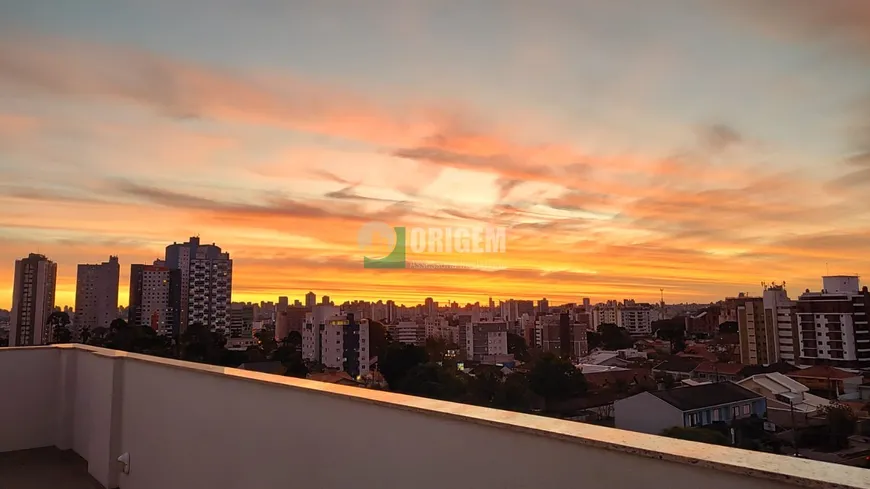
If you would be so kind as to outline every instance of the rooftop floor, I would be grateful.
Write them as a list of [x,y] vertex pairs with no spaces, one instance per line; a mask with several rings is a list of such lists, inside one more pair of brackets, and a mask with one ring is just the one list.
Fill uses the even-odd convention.
[[51,448],[41,448],[0,453],[0,489],[105,489],[89,475],[86,461],[72,451],[63,451],[53,447]]

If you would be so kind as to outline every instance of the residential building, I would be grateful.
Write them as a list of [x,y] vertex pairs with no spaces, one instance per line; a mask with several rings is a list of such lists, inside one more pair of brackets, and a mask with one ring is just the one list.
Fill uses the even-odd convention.
[[181,288],[181,270],[159,265],[157,260],[154,265],[135,264],[131,265],[129,292],[128,322],[132,326],[148,326],[161,335],[180,335],[178,317],[181,313],[176,307],[180,304]]
[[692,379],[694,369],[703,362],[696,360],[674,356],[667,360],[659,363],[654,366],[652,370],[653,374],[661,376],[666,375],[677,381],[688,379]]
[[252,326],[254,322],[254,307],[252,304],[240,303],[232,303],[231,308],[231,314],[229,338],[243,338],[247,339],[252,337]]
[[310,309],[317,305],[316,295],[313,291],[309,291],[305,296],[305,307]]
[[31,253],[27,258],[16,260],[15,265],[9,339],[9,346],[29,346],[46,344],[50,342],[52,333],[47,326],[48,319],[54,309],[55,300],[57,265],[45,256]]
[[652,332],[652,308],[646,306],[632,305],[622,307],[618,312],[618,325],[626,329],[628,333],[634,336],[643,335],[650,335]]
[[449,343],[451,343],[455,341],[453,328],[450,327],[447,319],[440,317],[433,317],[429,318],[426,318],[424,322],[425,328],[425,338],[436,338],[441,339]]
[[324,324],[320,326],[321,348],[320,362],[328,369],[346,372],[354,378],[368,374],[370,365],[369,323],[367,319],[356,320],[352,314],[342,314],[327,318]]
[[180,270],[180,295],[174,299],[173,309],[178,310],[177,320],[172,329],[179,332],[184,332],[189,324],[199,323],[213,331],[225,334],[229,334],[230,310],[232,299],[232,261],[228,253],[224,252],[215,244],[201,246],[199,237],[191,237],[189,241],[182,244],[175,243],[166,247],[165,264],[168,268]]
[[825,276],[823,280],[823,288],[821,292],[807,292],[801,295],[796,304],[797,319],[801,346],[799,363],[810,365],[827,365],[851,368],[870,368],[870,326],[867,321],[870,316],[870,293],[866,287],[860,288],[858,276]]
[[540,344],[542,351],[555,353],[563,358],[577,360],[588,353],[586,332],[588,327],[588,323],[574,321],[571,314],[566,313],[542,315],[538,317],[538,329],[540,329]]
[[719,382],[652,392],[645,392],[614,402],[615,428],[653,434],[659,434],[670,427],[699,427],[717,423],[729,424],[735,419],[753,416],[762,417],[766,411],[766,399],[761,395],[731,382]]
[[481,361],[482,357],[489,355],[508,355],[507,338],[507,334],[508,330],[507,323],[503,321],[482,321],[478,322],[472,322],[468,327],[465,342],[465,360]]
[[525,314],[529,315],[530,317],[534,317],[536,312],[535,306],[533,300],[516,300],[517,308],[517,313],[519,317]]
[[279,296],[277,305],[276,306],[276,312],[280,313],[281,312],[285,310],[289,307],[289,298],[286,296]]
[[729,363],[709,361],[704,361],[695,368],[692,372],[692,378],[696,380],[707,380],[713,382],[733,381],[735,382],[742,379],[745,365],[738,363]]
[[101,264],[78,264],[77,273],[75,303],[75,310],[72,322],[73,326],[72,335],[74,340],[80,341],[82,331],[93,331],[97,328],[109,328],[111,322],[118,317],[118,299],[120,268],[117,256],[110,256],[108,261]]
[[769,325],[765,323],[764,302],[763,297],[744,296],[737,298],[730,298],[725,301],[734,300],[740,341],[740,352],[741,364],[752,365],[773,363],[777,361],[776,350],[777,345],[776,330],[774,325]]
[[304,359],[319,362],[321,361],[322,342],[321,332],[325,329],[327,319],[340,314],[340,308],[333,306],[315,306],[311,311],[306,313],[306,317],[302,332],[302,354]]
[[538,309],[537,313],[540,314],[547,314],[550,312],[549,301],[545,298],[544,298],[538,301]]
[[796,303],[788,297],[784,284],[764,284],[763,300],[765,331],[773,331],[775,339],[774,346],[774,357],[763,363],[772,363],[782,361],[793,363],[797,361],[795,353],[796,345],[800,344],[798,329],[796,309]]
[[720,313],[721,308],[714,306],[700,310],[698,313],[686,316],[685,320],[686,326],[686,333],[690,335],[697,335],[702,334],[711,338],[715,336],[718,332]]
[[401,321],[396,324],[389,327],[391,336],[394,340],[404,344],[408,344],[420,346],[424,346],[427,335],[427,328],[423,322],[413,321]]
[[767,418],[777,426],[792,428],[793,423],[799,426],[807,426],[809,417],[817,416],[822,408],[829,405],[830,401],[822,397],[810,393],[809,387],[778,372],[758,374],[736,382],[738,385],[764,396],[767,401]]
[[844,400],[853,400],[861,398],[860,387],[863,383],[863,375],[857,371],[851,371],[825,365],[817,365],[785,373],[786,376],[808,387],[810,391],[825,397]]
[[308,311],[306,308],[298,306],[288,306],[286,309],[277,313],[276,320],[275,337],[276,341],[282,341],[292,332],[297,332],[302,333]]
[[321,299],[321,305],[327,306],[331,305],[331,301],[329,296],[328,295],[324,295]]

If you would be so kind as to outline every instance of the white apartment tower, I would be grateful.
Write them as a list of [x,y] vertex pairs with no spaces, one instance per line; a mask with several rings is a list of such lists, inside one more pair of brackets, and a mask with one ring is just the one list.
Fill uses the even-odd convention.
[[867,321],[870,314],[870,294],[866,285],[861,289],[858,276],[825,276],[823,280],[823,288],[821,292],[807,292],[801,295],[796,304],[798,329],[800,337],[800,363],[814,365],[829,365],[848,368],[870,368],[870,326]]
[[179,333],[175,328],[177,324],[178,312],[174,306],[180,291],[180,270],[172,270],[156,261],[154,265],[135,264],[131,265],[129,296],[128,321],[131,326],[143,327],[149,327],[161,335],[170,335]]
[[10,346],[26,346],[41,345],[49,342],[51,333],[45,325],[54,307],[55,302],[56,276],[57,265],[43,255],[31,254],[26,258],[16,261],[15,266],[9,342]]
[[180,271],[180,291],[177,307],[179,311],[178,330],[182,333],[189,324],[200,323],[213,331],[228,334],[231,321],[232,279],[232,261],[229,255],[214,244],[201,246],[199,237],[191,237],[189,242],[181,244],[175,243],[166,248],[166,266]]
[[97,328],[109,328],[113,320],[117,318],[118,310],[118,296],[120,267],[117,256],[110,256],[109,261],[98,264],[79,264],[77,270],[75,309],[73,321],[73,339],[77,341],[81,339],[81,332],[86,330],[93,331]]
[[773,358],[769,359],[771,362],[784,361],[794,364],[797,362],[796,349],[799,342],[796,311],[796,302],[790,299],[784,285],[773,284],[764,286],[763,301],[765,330],[774,332],[775,341]]

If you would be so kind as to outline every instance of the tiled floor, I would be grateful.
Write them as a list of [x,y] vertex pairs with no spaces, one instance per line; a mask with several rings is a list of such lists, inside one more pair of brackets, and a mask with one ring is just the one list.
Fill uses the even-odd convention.
[[71,451],[62,451],[56,448],[40,448],[36,449],[0,453],[0,489],[104,489],[101,485],[88,474],[86,461]]

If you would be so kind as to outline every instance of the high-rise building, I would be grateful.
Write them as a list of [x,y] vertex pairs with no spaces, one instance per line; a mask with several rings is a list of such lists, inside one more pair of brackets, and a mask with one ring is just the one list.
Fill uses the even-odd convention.
[[774,349],[775,353],[771,363],[782,360],[794,364],[799,360],[795,348],[800,342],[798,331],[796,308],[796,302],[790,299],[784,285],[774,284],[764,285],[763,298],[765,331],[773,330],[776,338]]
[[[421,323],[416,321],[401,321],[390,327],[390,334],[393,339],[401,343],[422,346],[424,345],[427,335],[427,329],[425,323]],[[435,318],[426,318],[430,321]]]
[[591,302],[590,298],[583,298],[582,301],[582,305],[586,312],[589,312],[591,308]]
[[327,306],[331,304],[331,301],[329,296],[328,295],[324,295],[321,299],[321,305]]
[[157,260],[154,265],[135,264],[131,265],[129,293],[128,321],[131,326],[142,326],[149,327],[161,335],[175,335],[180,334],[178,327],[179,306],[181,293],[181,270],[174,270],[160,264],[164,262]]
[[850,368],[870,368],[870,327],[867,322],[870,315],[870,294],[867,287],[860,288],[859,278],[855,276],[825,276],[823,280],[823,288],[821,292],[807,292],[801,295],[796,304],[797,321],[800,338],[800,364],[827,365]]
[[303,358],[320,362],[328,369],[346,372],[353,377],[362,376],[368,374],[370,365],[369,323],[367,319],[356,320],[354,314],[335,314],[325,317],[321,317],[324,313],[333,312],[329,309],[338,309],[328,306],[318,306],[303,328]]
[[29,346],[50,343],[51,333],[46,323],[55,306],[56,277],[57,265],[43,255],[37,254],[30,254],[27,258],[16,260],[15,267],[9,341],[9,346]]
[[[507,339],[508,327],[506,322],[502,321],[482,321],[480,322],[473,322],[465,325],[464,340],[464,345],[460,343],[460,351],[465,354],[465,360],[481,361],[484,356],[508,355]],[[460,331],[464,327],[460,324]]]
[[548,299],[544,298],[539,301],[538,302],[538,314],[548,314],[549,312],[549,304]]
[[287,296],[279,296],[278,301],[278,303],[276,307],[276,312],[279,313],[285,310],[289,307],[289,300]]
[[740,347],[741,363],[748,365],[765,365],[776,362],[776,330],[774,326],[768,327],[765,322],[764,302],[762,297],[752,297],[744,295],[737,298],[730,298],[725,301],[734,300],[740,340]]
[[118,317],[118,298],[120,267],[117,256],[110,256],[109,261],[98,264],[79,264],[77,270],[75,306],[72,335],[74,340],[80,340],[82,331],[93,331],[97,328],[109,328],[111,322]]
[[183,332],[189,324],[199,323],[214,331],[225,334],[229,333],[231,303],[232,299],[232,261],[229,255],[214,244],[201,246],[199,237],[191,237],[188,243],[169,245],[166,249],[166,267],[180,270],[180,295],[178,305],[179,312],[177,330]]
[[652,333],[652,308],[650,307],[635,305],[629,305],[618,309],[618,320],[617,324],[621,327],[626,329],[630,335],[648,335]]
[[540,315],[538,322],[539,333],[534,336],[539,339],[542,351],[554,353],[566,359],[579,359],[588,353],[588,344],[586,334],[589,325],[588,321],[575,321],[569,313]]
[[317,303],[316,298],[316,294],[312,291],[311,291],[305,295],[305,307],[309,308],[309,309],[314,307]]
[[275,336],[276,341],[282,341],[292,332],[297,332],[302,333],[306,318],[306,316],[309,312],[306,308],[299,306],[289,307],[285,310],[277,313],[276,319]]
[[231,303],[231,313],[229,338],[248,338],[252,337],[252,329],[254,321],[254,308],[253,304],[239,303]]
[[437,314],[437,303],[431,297],[427,297],[424,302],[425,308],[425,312],[424,314],[428,317],[435,317]]

